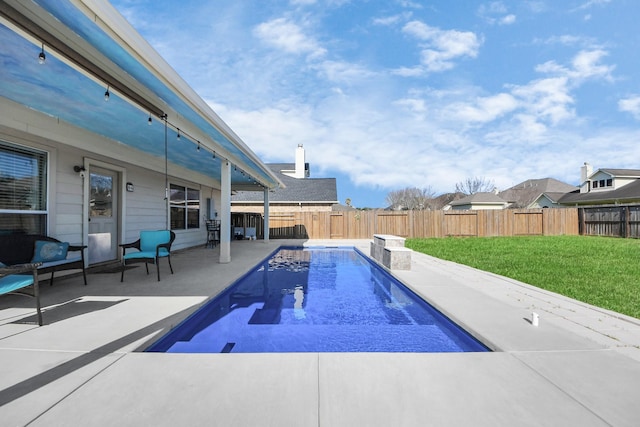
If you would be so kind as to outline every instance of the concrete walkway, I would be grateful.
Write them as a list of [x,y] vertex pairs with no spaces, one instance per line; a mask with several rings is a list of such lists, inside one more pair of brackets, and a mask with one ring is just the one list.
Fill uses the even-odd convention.
[[[218,264],[218,249],[195,248],[173,254],[174,276],[163,263],[161,283],[141,267],[126,271],[124,284],[117,272],[92,273],[85,288],[80,277],[69,277],[43,286],[44,327],[36,327],[32,299],[8,295],[0,298],[0,426],[183,426],[516,426],[640,426],[640,320],[586,305],[503,277],[414,253],[411,271],[393,271],[398,278],[494,350],[490,353],[423,354],[415,353],[162,354],[139,351],[282,244],[303,243],[287,241],[233,241],[231,264]],[[368,255],[369,241],[331,241],[309,241],[304,244],[355,245]],[[531,312],[539,313],[539,327],[531,325]]]

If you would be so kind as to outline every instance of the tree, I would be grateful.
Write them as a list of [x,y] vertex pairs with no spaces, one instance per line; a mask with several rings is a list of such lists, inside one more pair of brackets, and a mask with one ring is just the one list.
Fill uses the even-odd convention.
[[398,210],[431,210],[435,194],[430,186],[422,189],[415,187],[409,187],[399,190],[390,191],[386,197],[386,203],[391,209]]
[[475,177],[473,178],[468,178],[464,181],[457,183],[454,191],[470,195],[481,192],[491,192],[495,191],[496,187],[494,182],[483,177]]

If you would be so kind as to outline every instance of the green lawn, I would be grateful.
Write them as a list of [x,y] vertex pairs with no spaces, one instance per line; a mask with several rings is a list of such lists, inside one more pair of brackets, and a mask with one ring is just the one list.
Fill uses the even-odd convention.
[[581,236],[528,236],[524,237],[407,239],[406,246],[416,251],[505,276],[600,307],[640,318],[640,240]]

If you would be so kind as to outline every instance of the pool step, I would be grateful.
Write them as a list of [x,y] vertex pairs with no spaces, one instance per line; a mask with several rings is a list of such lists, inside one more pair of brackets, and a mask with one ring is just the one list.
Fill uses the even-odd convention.
[[235,345],[235,343],[229,342],[227,342],[225,346],[223,348],[220,353],[230,353],[233,348]]

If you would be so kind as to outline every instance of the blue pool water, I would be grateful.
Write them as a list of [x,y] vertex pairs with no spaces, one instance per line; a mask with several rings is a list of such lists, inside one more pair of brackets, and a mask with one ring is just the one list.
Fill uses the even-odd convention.
[[281,248],[145,351],[156,352],[199,353],[241,352],[246,353],[271,352],[468,352],[489,351],[483,345],[400,283],[354,248]]

